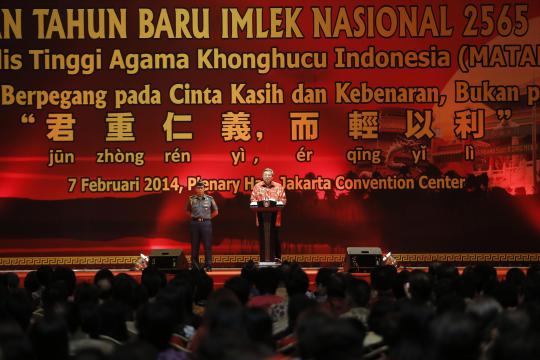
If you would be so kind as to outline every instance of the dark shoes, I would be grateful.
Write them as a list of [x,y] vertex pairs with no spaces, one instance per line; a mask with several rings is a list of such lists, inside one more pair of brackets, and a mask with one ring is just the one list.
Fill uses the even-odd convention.
[[205,265],[204,267],[200,267],[202,266],[198,264],[193,264],[192,266],[192,270],[198,271],[203,270],[207,272],[211,272],[212,270],[212,266],[210,265]]

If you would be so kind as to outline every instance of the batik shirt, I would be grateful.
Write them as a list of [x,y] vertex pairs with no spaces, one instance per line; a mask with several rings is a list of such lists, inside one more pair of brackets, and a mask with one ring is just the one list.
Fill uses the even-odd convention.
[[[268,185],[263,181],[259,181],[253,188],[250,200],[251,202],[255,202],[267,200],[274,200],[283,204],[281,205],[286,205],[286,197],[284,189],[282,185],[276,182],[272,181],[270,185]],[[276,226],[281,226],[281,211],[278,211],[276,221]]]

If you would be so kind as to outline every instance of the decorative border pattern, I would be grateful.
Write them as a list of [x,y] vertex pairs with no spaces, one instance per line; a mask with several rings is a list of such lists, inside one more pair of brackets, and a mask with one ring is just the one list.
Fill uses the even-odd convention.
[[[341,263],[344,259],[344,254],[284,254],[281,260],[288,261],[294,261],[302,263]],[[257,254],[229,254],[227,255],[213,255],[213,262],[219,264],[241,263],[242,264],[248,262],[249,260],[258,261],[259,255]],[[186,254],[187,261],[191,261],[191,256]],[[201,264],[203,262],[204,258],[201,254],[200,259]]]
[[331,263],[342,263],[344,260],[344,253],[340,254],[291,254],[283,255],[282,259],[288,261],[295,261],[301,263],[320,263],[324,264]]
[[505,262],[509,263],[520,262],[540,262],[540,253],[422,253],[420,254],[395,254],[394,257],[399,263],[403,262],[410,263],[427,263],[435,261],[444,262],[461,262],[465,263],[482,262]]
[[58,257],[50,257],[0,257],[0,267],[21,266],[34,266],[49,265],[53,266],[64,265],[117,265],[132,264],[140,257],[136,256],[80,256]]
[[[464,263],[486,262],[513,263],[527,263],[540,262],[540,253],[411,253],[407,254],[392,254],[398,263],[417,264],[426,264],[434,261]],[[136,256],[77,256],[39,257],[0,257],[0,268],[27,267],[35,267],[43,265],[60,266],[99,266],[110,265],[127,267],[132,265],[140,258]],[[282,260],[293,261],[305,264],[341,264],[344,259],[344,254],[283,254]],[[258,254],[217,254],[212,257],[215,264],[242,264],[250,260],[258,261]],[[185,256],[190,262],[190,255]]]
[[[228,255],[212,254],[212,260],[214,264],[243,264],[249,261],[249,260],[258,261],[258,254],[226,254]],[[199,258],[199,263],[204,264],[204,257],[201,255]],[[191,262],[191,255],[186,255],[188,262]]]

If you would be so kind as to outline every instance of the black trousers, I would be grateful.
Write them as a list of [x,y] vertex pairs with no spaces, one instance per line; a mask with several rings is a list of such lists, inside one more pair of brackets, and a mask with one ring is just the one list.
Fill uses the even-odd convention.
[[191,220],[190,224],[191,242],[191,258],[192,266],[199,267],[199,253],[200,243],[202,242],[204,247],[205,257],[205,265],[212,267],[212,250],[211,246],[212,238],[212,224],[210,220],[198,222],[200,221]]
[[[281,258],[281,247],[279,237],[279,229],[276,225],[277,212],[271,213],[270,226],[270,249],[269,258],[271,262],[276,258]],[[265,257],[265,241],[264,243],[265,236],[264,231],[265,233],[263,213],[259,212],[257,214],[259,226],[259,251],[260,261],[264,261]]]

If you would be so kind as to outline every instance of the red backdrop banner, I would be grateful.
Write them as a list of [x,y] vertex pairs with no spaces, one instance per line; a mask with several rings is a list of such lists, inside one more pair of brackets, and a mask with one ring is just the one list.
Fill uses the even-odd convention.
[[0,109],[2,128],[0,135],[0,247],[9,257],[33,254],[132,254],[158,247],[189,247],[185,204],[197,180],[203,179],[221,210],[213,225],[216,253],[240,254],[257,253],[257,230],[248,206],[250,190],[265,168],[274,168],[275,179],[284,185],[289,200],[283,214],[284,254],[341,254],[346,246],[377,246],[397,252],[540,252],[540,202],[537,193],[537,107],[540,97],[540,2],[416,1],[403,0],[371,3],[256,1],[250,3],[211,1],[167,2],[109,1],[28,1],[21,3],[0,1]]

